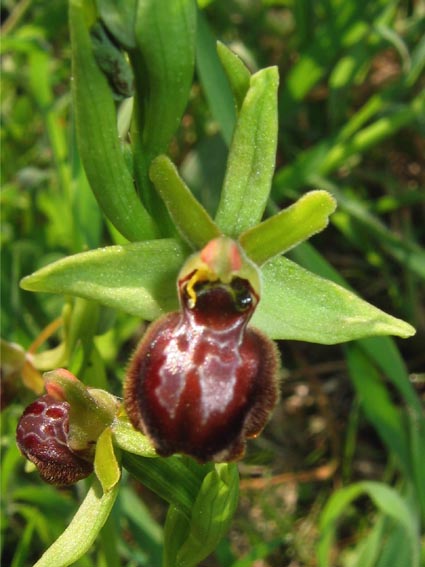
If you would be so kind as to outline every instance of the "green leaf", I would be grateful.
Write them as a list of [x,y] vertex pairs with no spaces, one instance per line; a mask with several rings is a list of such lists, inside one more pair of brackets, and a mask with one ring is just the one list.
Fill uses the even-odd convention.
[[198,12],[198,25],[196,43],[196,60],[197,70],[208,104],[215,119],[218,123],[220,127],[222,136],[227,144],[231,142],[236,120],[236,115],[231,88],[217,54],[216,45],[216,41],[202,12]]
[[239,475],[237,467],[234,463],[222,463],[215,466],[213,470],[205,476],[198,495],[192,509],[191,520],[187,539],[177,554],[176,567],[194,567],[214,551],[222,537],[228,530],[237,506],[239,493]]
[[71,522],[62,534],[51,546],[36,563],[33,567],[66,567],[72,564],[89,551],[110,513],[118,492],[118,484],[110,491],[103,493],[99,482],[96,480],[89,490],[83,502]]
[[123,466],[138,480],[170,504],[176,506],[186,517],[190,518],[192,508],[204,476],[211,470],[211,465],[199,465],[190,458],[186,459],[179,456],[173,456],[166,458],[148,458],[128,453],[123,451],[122,458]]
[[107,427],[97,439],[94,463],[94,468],[96,475],[101,483],[102,488],[105,493],[111,490],[120,481],[121,471],[114,450],[112,442],[112,432],[110,427]]
[[176,289],[176,280],[178,272],[187,256],[187,251],[177,240],[161,239],[99,249],[64,258],[39,270],[21,281],[22,288],[31,291],[39,291],[77,296],[96,300],[101,303],[141,317],[151,321],[162,314],[177,308],[178,304]]
[[196,4],[191,0],[144,0],[139,2],[135,24],[137,51],[143,57],[144,71],[141,81],[138,102],[142,107],[142,144],[150,159],[165,152],[180,122],[181,117],[188,101],[193,76],[195,55],[196,13]]
[[209,215],[189,189],[179,175],[177,169],[167,156],[163,155],[156,158],[152,163],[150,170],[150,175],[156,189],[161,196],[178,230],[181,235],[191,247],[197,250],[202,248],[211,240],[219,236],[221,232]]
[[176,567],[176,559],[178,551],[183,544],[187,537],[190,525],[189,518],[176,507],[170,504],[167,514],[164,529],[164,542],[163,563],[163,567]]
[[102,20],[110,32],[120,44],[128,49],[135,47],[135,40],[134,27],[138,0],[127,0],[123,2],[120,0],[97,0],[96,4]]
[[363,494],[367,494],[379,509],[403,529],[405,537],[405,543],[407,547],[410,561],[407,563],[412,567],[419,567],[419,541],[414,512],[396,490],[382,483],[369,481],[353,484],[334,493],[323,510],[320,520],[320,529],[321,537],[318,544],[317,553],[320,567],[330,567],[329,554],[335,535],[337,520],[347,506],[354,500]]
[[263,290],[260,302],[252,321],[253,325],[261,329],[274,339],[288,339],[308,341],[323,344],[333,344],[371,335],[396,335],[405,338],[413,335],[415,331],[412,326],[383,312],[361,299],[353,293],[328,280],[315,275],[287,259],[278,257],[265,264],[262,269],[263,277]]
[[369,359],[356,344],[346,346],[346,352],[349,371],[352,380],[367,418],[373,425],[383,441],[394,454],[404,472],[411,476],[411,465],[409,461],[409,446],[404,424],[401,413],[391,401],[388,390],[385,386],[376,369]]
[[216,221],[223,233],[235,238],[241,233],[259,222],[262,218],[270,191],[275,162],[277,138],[277,109],[276,96],[278,84],[278,72],[276,67],[270,67],[259,71],[251,77],[250,87],[242,105],[230,151],[224,183],[216,217]]
[[128,170],[121,150],[117,132],[117,120],[114,102],[107,80],[100,70],[94,58],[89,34],[81,1],[70,0],[69,17],[72,45],[73,85],[73,96],[76,115],[77,135],[79,150],[90,185],[100,206],[113,225],[129,240],[143,240],[157,235],[156,225],[143,206],[137,195],[131,174]]
[[248,91],[250,84],[251,73],[242,60],[225,45],[219,41],[217,43],[217,52],[230,84],[235,102],[236,109],[239,113],[245,97]]
[[135,26],[136,49],[129,52],[135,75],[136,92],[134,109],[135,113],[132,128],[132,143],[135,160],[135,170],[142,197],[146,205],[157,221],[164,235],[172,235],[172,227],[162,203],[150,182],[148,173],[152,159],[161,154],[166,153],[172,138],[178,127],[189,98],[195,63],[196,3],[192,0],[142,0],[138,4]]
[[311,191],[302,197],[294,204],[256,226],[242,233],[238,239],[250,258],[255,262],[260,265],[274,256],[285,252],[323,229],[327,226],[329,215],[333,213],[336,207],[336,200],[327,191]]

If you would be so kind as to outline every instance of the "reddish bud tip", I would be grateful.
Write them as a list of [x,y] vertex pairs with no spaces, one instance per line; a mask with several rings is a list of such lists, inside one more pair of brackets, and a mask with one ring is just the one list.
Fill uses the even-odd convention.
[[88,476],[93,471],[93,464],[68,448],[69,414],[69,404],[63,401],[59,401],[49,394],[45,394],[27,407],[19,421],[17,428],[16,438],[18,446],[24,456],[36,465],[42,478],[47,482],[57,485],[68,485]]

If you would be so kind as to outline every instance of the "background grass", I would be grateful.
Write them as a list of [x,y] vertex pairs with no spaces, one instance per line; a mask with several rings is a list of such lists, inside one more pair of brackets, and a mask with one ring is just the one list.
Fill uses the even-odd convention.
[[[412,323],[419,332],[406,342],[380,338],[331,347],[289,341],[280,345],[283,361],[282,399],[264,435],[250,445],[248,455],[240,466],[242,479],[240,504],[232,529],[205,566],[260,567],[335,565],[418,565],[425,512],[423,446],[424,349],[425,197],[424,8],[422,2],[381,0],[373,2],[349,0],[220,2],[203,0],[197,42],[197,70],[188,107],[170,152],[187,182],[209,210],[215,211],[235,116],[226,80],[215,53],[215,38],[227,43],[253,70],[276,63],[280,68],[279,113],[280,126],[276,173],[270,212],[282,207],[310,188],[324,188],[335,194],[339,207],[328,229],[291,253],[291,258],[312,270],[350,286],[371,303]],[[2,337],[28,348],[43,328],[62,313],[64,298],[22,292],[18,285],[19,279],[56,258],[122,240],[102,218],[78,160],[70,95],[70,55],[66,2],[3,2],[2,58]],[[3,383],[2,484],[2,561],[15,567],[30,565],[63,530],[82,495],[81,488],[54,490],[26,473],[13,439],[17,417],[34,395],[5,374]],[[127,483],[92,555],[78,562],[79,566],[159,566],[165,508],[159,499],[139,484]],[[126,362],[142,330],[138,320],[117,313],[96,341],[98,368],[91,375],[119,395]]]

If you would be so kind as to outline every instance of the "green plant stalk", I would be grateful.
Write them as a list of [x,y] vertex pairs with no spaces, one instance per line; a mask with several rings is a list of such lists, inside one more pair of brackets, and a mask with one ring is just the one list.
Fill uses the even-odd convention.
[[118,483],[110,492],[103,493],[99,483],[96,479],[88,492],[83,502],[65,531],[59,537],[47,550],[33,567],[67,567],[72,564],[84,555],[90,549],[107,519],[110,513],[118,492]]
[[132,178],[128,170],[121,150],[117,132],[117,121],[113,98],[106,79],[98,67],[93,55],[83,7],[79,0],[71,0],[69,8],[69,18],[72,44],[73,82],[73,94],[77,125],[77,135],[81,157],[92,189],[100,206],[113,225],[129,240],[143,240],[155,237],[158,233],[156,224],[144,208],[137,195]]
[[179,549],[183,544],[187,537],[190,526],[189,519],[177,507],[170,505],[167,514],[164,530],[164,541],[163,560],[162,567],[176,567],[176,560]]

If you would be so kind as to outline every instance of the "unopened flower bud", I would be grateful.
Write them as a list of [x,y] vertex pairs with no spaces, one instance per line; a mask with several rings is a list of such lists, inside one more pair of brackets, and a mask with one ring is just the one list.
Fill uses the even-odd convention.
[[90,475],[93,469],[93,464],[80,453],[75,452],[70,449],[68,444],[69,422],[69,404],[65,401],[59,401],[51,395],[46,394],[35,401],[26,408],[18,424],[16,438],[18,446],[25,457],[35,464],[42,478],[47,482],[57,485],[67,485],[72,484]]

